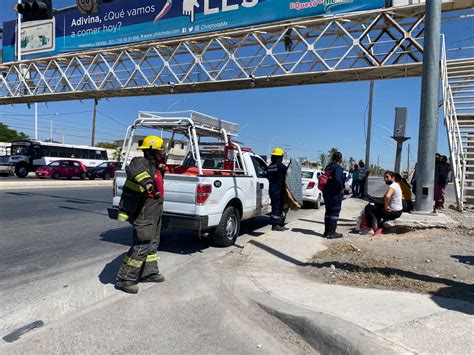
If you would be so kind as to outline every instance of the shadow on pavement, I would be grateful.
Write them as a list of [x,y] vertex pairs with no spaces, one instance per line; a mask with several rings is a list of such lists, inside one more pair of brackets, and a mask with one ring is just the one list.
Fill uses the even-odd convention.
[[471,302],[474,302],[474,285],[460,282],[438,277],[434,277],[400,269],[388,267],[365,267],[349,263],[343,263],[336,261],[329,261],[328,262],[307,264],[317,268],[333,268],[345,271],[372,274],[379,274],[387,277],[394,276],[399,276],[403,278],[420,281],[428,283],[443,284],[449,287],[443,287],[433,292],[428,293],[432,295],[435,302],[442,307],[447,309],[460,311],[458,304],[454,305],[449,299],[454,299]]
[[108,214],[104,212],[98,212],[92,211],[85,209],[78,208],[65,206],[57,206],[60,208],[68,210],[72,210],[76,211],[85,212],[93,214],[96,214],[106,216],[108,217]]
[[292,257],[277,250],[259,242],[254,240],[247,242],[281,259],[297,266],[306,266],[311,265],[311,264],[304,262],[302,262]]
[[[203,238],[198,238],[193,232],[182,230],[174,230],[162,229],[158,251],[180,254],[192,254],[201,251],[210,247],[209,239]],[[112,243],[128,246],[131,246],[132,242],[133,228],[130,226],[120,228],[111,230],[101,233],[100,237],[102,241]]]
[[67,196],[63,196],[47,194],[30,192],[7,192],[6,194],[18,196],[41,196],[65,200],[65,202],[73,203],[92,204],[103,204],[110,205],[110,201],[104,202],[106,201],[91,200],[87,199],[73,198]]
[[254,237],[258,237],[263,235],[266,233],[262,232],[258,232],[257,229],[258,230],[269,225],[269,217],[267,216],[259,216],[259,217],[249,220],[242,222],[240,232],[241,236],[243,234],[247,234]]
[[[340,223],[338,222],[338,226],[350,227],[354,227],[356,225],[356,221],[354,220],[340,219],[337,221],[347,222],[352,222],[350,223]],[[299,221],[307,222],[312,223],[324,225],[324,221],[311,220],[307,219],[299,219]]]
[[114,243],[127,246],[131,246],[132,236],[133,230],[131,226],[126,226],[128,227],[124,227],[107,231],[100,234],[101,240],[102,241],[107,242]]
[[115,284],[116,277],[119,269],[125,257],[126,253],[123,253],[107,264],[105,266],[101,273],[100,273],[98,277],[101,283],[104,284]]
[[470,256],[456,255],[451,255],[452,258],[456,259],[460,262],[469,265],[474,265],[474,256]]
[[301,233],[307,235],[315,236],[320,237],[324,237],[323,234],[315,232],[315,231],[307,229],[297,228],[292,228],[291,230],[292,232]]

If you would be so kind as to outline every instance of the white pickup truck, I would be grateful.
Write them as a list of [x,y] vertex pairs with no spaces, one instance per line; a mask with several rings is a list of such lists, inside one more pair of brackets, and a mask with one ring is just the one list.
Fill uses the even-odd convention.
[[[157,129],[161,134],[167,131],[171,138],[164,138],[169,148],[177,142],[187,141],[187,154],[180,164],[167,164],[167,170],[164,181],[165,188],[164,201],[163,228],[190,229],[202,234],[209,233],[216,245],[229,246],[234,243],[239,233],[241,221],[271,213],[270,199],[268,194],[267,165],[264,160],[249,149],[242,148],[233,140],[238,133],[238,125],[192,111],[172,113],[161,113],[139,112],[139,118],[128,128],[123,148],[125,155],[123,170],[129,160],[130,150],[138,130],[145,129],[148,135],[151,129]],[[125,170],[116,171],[113,191],[114,195],[112,208],[108,209],[110,218],[116,218],[122,187],[126,179]]]

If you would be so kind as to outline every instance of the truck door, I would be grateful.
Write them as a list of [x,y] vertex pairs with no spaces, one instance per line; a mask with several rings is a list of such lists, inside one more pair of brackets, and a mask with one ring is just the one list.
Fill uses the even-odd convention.
[[267,164],[260,158],[256,156],[251,156],[252,162],[255,169],[257,180],[256,189],[256,215],[267,214],[270,210],[269,186],[269,182],[267,178]]

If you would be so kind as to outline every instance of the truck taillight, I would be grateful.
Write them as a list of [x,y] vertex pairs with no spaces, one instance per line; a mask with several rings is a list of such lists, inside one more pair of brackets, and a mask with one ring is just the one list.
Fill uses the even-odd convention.
[[315,183],[314,181],[310,181],[307,186],[307,189],[313,189],[315,187]]
[[196,190],[196,204],[201,205],[205,204],[209,197],[212,192],[212,185],[208,184],[198,184]]

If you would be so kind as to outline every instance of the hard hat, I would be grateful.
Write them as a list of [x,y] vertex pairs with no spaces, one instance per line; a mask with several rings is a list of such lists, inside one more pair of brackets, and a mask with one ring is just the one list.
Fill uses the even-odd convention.
[[272,153],[273,156],[279,156],[283,157],[284,156],[284,152],[283,149],[279,148],[275,148]]
[[138,149],[142,149],[143,150],[145,149],[162,150],[163,140],[162,138],[155,136],[147,136],[143,141],[141,146],[138,147]]

